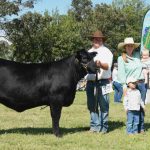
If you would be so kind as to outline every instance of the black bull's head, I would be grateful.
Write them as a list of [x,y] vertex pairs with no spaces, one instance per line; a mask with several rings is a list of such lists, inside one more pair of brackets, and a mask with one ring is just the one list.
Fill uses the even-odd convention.
[[90,52],[90,53],[84,50],[78,52],[77,53],[76,57],[83,66],[86,67],[88,73],[96,73],[97,67],[96,68],[96,64],[93,59],[96,55],[98,53],[96,52]]

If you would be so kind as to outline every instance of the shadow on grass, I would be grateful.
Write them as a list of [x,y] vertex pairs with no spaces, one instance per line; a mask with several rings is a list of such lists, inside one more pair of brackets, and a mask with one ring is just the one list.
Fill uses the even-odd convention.
[[[27,127],[23,128],[16,128],[8,129],[0,130],[0,135],[5,134],[12,134],[14,133],[17,134],[15,133],[19,134],[34,135],[40,135],[49,134],[53,134],[52,128],[36,128],[30,127]],[[88,127],[80,127],[78,128],[60,128],[61,133],[62,135],[71,134],[79,132],[82,132],[88,130]]]
[[52,129],[50,128],[36,128],[30,127],[26,127],[24,128],[16,128],[8,129],[0,130],[0,135],[5,134],[10,134],[14,133],[21,134],[26,134],[37,135],[40,134],[38,135],[42,134],[40,135],[45,134],[52,134]]
[[[15,133],[19,134],[40,135],[49,134],[53,134],[52,129],[53,128],[38,128],[30,127],[27,127],[23,128],[16,128],[8,129],[0,130],[0,135],[7,134],[11,134]],[[61,134],[64,135],[76,133],[81,132],[87,132],[89,129],[89,127],[77,127],[75,128],[60,128]],[[121,128],[126,124],[124,122],[116,121],[109,121],[109,132],[110,132],[116,129]],[[148,126],[150,129],[150,124],[146,125],[148,124],[145,125]]]
[[108,126],[109,124],[109,132],[110,132],[116,129],[123,128],[121,127],[125,126],[125,122],[119,121],[109,121]]
[[150,126],[150,123],[146,123],[144,124],[145,126],[145,130],[149,130]]

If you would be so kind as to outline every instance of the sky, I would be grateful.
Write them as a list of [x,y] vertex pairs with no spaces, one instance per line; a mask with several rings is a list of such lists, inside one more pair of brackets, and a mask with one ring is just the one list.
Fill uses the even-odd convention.
[[[71,5],[72,0],[41,0],[35,5],[34,6],[33,12],[34,10],[38,12],[43,13],[46,11],[44,10],[48,10],[50,13],[57,8],[60,14],[66,14],[68,9],[72,6]],[[108,4],[109,4],[113,1],[111,0],[104,0],[106,1],[102,0],[92,0],[93,5],[104,2]]]

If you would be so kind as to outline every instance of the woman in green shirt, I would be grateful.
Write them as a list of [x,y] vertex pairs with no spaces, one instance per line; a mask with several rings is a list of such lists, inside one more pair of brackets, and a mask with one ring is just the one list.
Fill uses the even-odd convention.
[[[126,88],[127,90],[126,81],[128,77],[132,77],[136,79],[137,81],[137,87],[139,90],[140,91],[142,100],[145,102],[146,94],[146,90],[144,82],[144,76],[142,72],[142,70],[143,64],[141,62],[139,53],[134,50],[141,44],[139,43],[134,43],[134,41],[132,37],[129,37],[124,39],[124,42],[118,44],[118,49],[124,49],[125,51],[126,52],[121,55],[123,56],[118,57],[118,78],[119,82],[123,85],[124,93],[125,95],[126,93]],[[144,112],[141,107],[140,123],[139,128],[139,132],[144,132]]]

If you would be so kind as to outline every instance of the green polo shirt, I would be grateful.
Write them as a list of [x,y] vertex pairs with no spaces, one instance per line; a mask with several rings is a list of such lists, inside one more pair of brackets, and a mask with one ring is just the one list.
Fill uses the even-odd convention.
[[137,55],[133,55],[133,57],[129,57],[127,54],[127,59],[128,63],[127,63],[123,60],[122,56],[118,57],[118,78],[119,82],[123,85],[124,89],[126,86],[126,81],[128,77],[132,77],[136,79],[137,80],[145,79],[144,78],[144,74],[143,76],[142,69],[143,65]]

